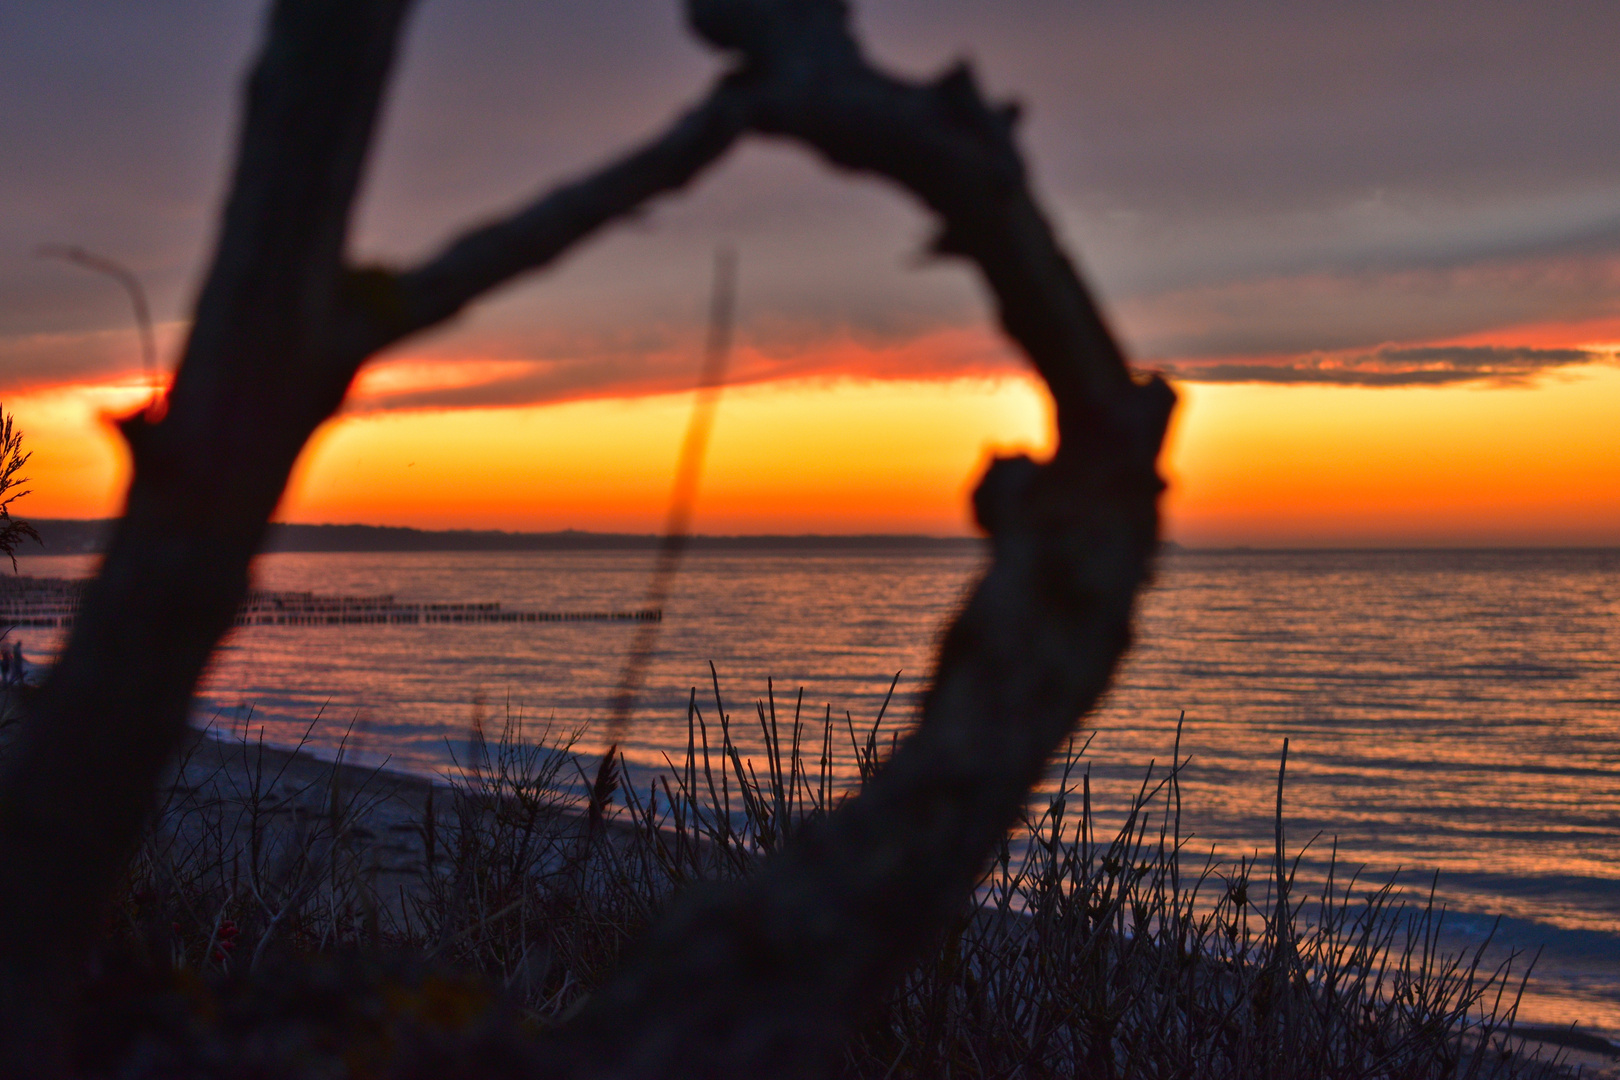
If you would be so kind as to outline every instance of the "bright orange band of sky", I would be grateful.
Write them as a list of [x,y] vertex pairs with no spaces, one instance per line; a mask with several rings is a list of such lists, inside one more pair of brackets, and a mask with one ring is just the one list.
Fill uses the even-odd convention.
[[[1599,364],[1544,373],[1527,384],[1381,388],[1186,383],[1165,457],[1167,536],[1191,545],[1454,544],[1617,544],[1620,535],[1620,367]],[[967,494],[992,452],[1045,452],[1050,439],[1047,401],[1036,380],[1005,375],[941,380],[786,380],[731,388],[722,399],[694,522],[698,532],[971,533]],[[297,468],[280,514],[284,520],[515,529],[657,530],[662,519],[691,395],[673,393],[528,406],[355,413],[335,420],[319,433]],[[145,398],[137,383],[50,386],[13,394],[7,402],[35,455],[26,470],[33,493],[15,507],[25,517],[97,517],[117,514],[128,472],[124,451],[103,417],[130,410]]]

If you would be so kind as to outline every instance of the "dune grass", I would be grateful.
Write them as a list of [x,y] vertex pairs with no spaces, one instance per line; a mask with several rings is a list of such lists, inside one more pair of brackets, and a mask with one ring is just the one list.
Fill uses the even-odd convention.
[[[531,1029],[557,1022],[615,970],[623,947],[675,891],[693,882],[738,878],[847,796],[834,779],[834,740],[845,742],[863,780],[876,770],[900,729],[881,716],[869,726],[779,714],[773,694],[755,704],[746,735],[723,707],[717,681],[711,709],[690,699],[687,749],[644,786],[628,786],[622,760],[577,754],[572,737],[509,716],[492,739],[478,725],[458,773],[413,805],[408,826],[412,855],[405,870],[378,865],[376,823],[396,796],[385,773],[362,777],[336,766],[289,790],[246,736],[238,747],[244,769],[200,777],[184,768],[108,916],[109,948],[156,967],[249,984],[276,965],[338,954],[405,955],[432,970],[475,972]],[[1035,799],[936,952],[912,971],[846,1047],[844,1074],[851,1077],[1539,1077],[1565,1074],[1511,1035],[1523,970],[1485,964],[1485,949],[1449,956],[1437,946],[1444,913],[1434,903],[1402,904],[1390,884],[1369,884],[1336,865],[1316,896],[1303,893],[1283,841],[1283,773],[1279,769],[1277,845],[1270,854],[1229,863],[1193,850],[1181,831],[1180,755],[1167,770],[1148,769],[1119,826],[1101,834],[1082,755],[1072,749],[1048,790]]]

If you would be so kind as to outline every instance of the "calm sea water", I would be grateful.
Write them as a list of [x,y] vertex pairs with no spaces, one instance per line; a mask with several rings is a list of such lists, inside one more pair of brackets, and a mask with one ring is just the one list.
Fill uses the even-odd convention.
[[[1620,552],[1420,552],[1172,552],[1140,607],[1137,644],[1103,706],[1090,720],[1089,765],[1098,806],[1122,806],[1150,761],[1168,762],[1183,712],[1184,804],[1197,841],[1232,856],[1270,849],[1278,751],[1290,739],[1286,817],[1293,846],[1322,834],[1313,851],[1324,855],[1335,838],[1340,862],[1425,888],[1436,872],[1456,942],[1478,940],[1501,915],[1498,941],[1543,952],[1522,1015],[1620,1034]],[[779,707],[791,710],[802,686],[806,714],[871,721],[897,672],[902,676],[891,714],[910,717],[939,632],[970,584],[978,563],[969,553],[697,553],[690,555],[661,628],[656,659],[633,721],[632,757],[650,767],[684,748],[687,692],[711,708],[709,661],[717,668],[728,713],[747,721],[772,678]],[[583,730],[582,748],[599,746],[588,722],[604,714],[634,625],[565,623],[243,629],[230,638],[206,679],[199,715],[223,726],[263,727],[268,740],[291,744],[319,714],[310,742],[329,753],[345,735],[364,757],[430,773],[448,767],[476,706],[496,721],[507,713],[561,732]],[[260,586],[438,602],[496,600],[513,609],[623,609],[639,605],[651,560],[638,555],[585,553],[275,554],[259,561]],[[22,559],[24,574],[70,576],[90,571],[87,558]],[[37,633],[26,640],[29,656],[48,655],[57,642]],[[1319,880],[1323,863],[1307,854],[1302,877]]]

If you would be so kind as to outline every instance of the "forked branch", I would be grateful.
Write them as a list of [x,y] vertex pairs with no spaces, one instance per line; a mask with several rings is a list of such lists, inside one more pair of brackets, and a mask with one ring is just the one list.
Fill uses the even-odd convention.
[[724,82],[660,138],[502,222],[471,233],[424,267],[400,274],[352,269],[344,258],[354,199],[409,0],[277,0],[249,83],[237,161],[217,246],[163,416],[141,414],[122,423],[135,465],[125,510],[66,647],[32,704],[0,775],[0,1017],[0,1075],[52,1075],[62,1069],[61,1005],[93,936],[100,907],[152,807],[161,771],[180,745],[196,680],[247,591],[248,567],[297,457],[312,432],[338,408],[358,367],[376,350],[452,316],[477,295],[526,270],[537,269],[601,226],[686,181],[727,149],[745,126],[737,93]]

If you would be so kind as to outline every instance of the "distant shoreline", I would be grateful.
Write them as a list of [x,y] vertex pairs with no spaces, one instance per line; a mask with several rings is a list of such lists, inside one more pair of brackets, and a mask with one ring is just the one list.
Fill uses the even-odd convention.
[[[663,542],[657,534],[603,533],[574,530],[543,532],[511,532],[495,530],[424,530],[405,527],[350,524],[319,525],[272,523],[263,551],[281,553],[509,551],[653,551]],[[790,550],[869,551],[884,550],[974,552],[985,544],[982,538],[899,534],[803,535],[695,535],[686,540],[689,550],[754,551]],[[18,555],[94,554],[102,551],[116,519],[38,519],[30,522],[40,535],[42,546],[26,543]]]
[[[575,551],[653,551],[663,542],[657,534],[610,533],[575,530],[520,532],[493,530],[426,530],[407,527],[354,524],[271,524],[265,553],[363,553]],[[762,535],[693,535],[686,540],[688,549],[702,551],[924,551],[974,553],[983,550],[987,542],[982,537],[909,534],[766,534]],[[1278,546],[1238,545],[1195,547],[1164,541],[1162,551],[1194,555],[1251,554],[1264,555],[1403,552],[1501,553],[1620,552],[1620,547],[1601,545],[1365,545]],[[24,543],[17,555],[95,554],[102,551],[116,519],[31,519],[43,544]]]

